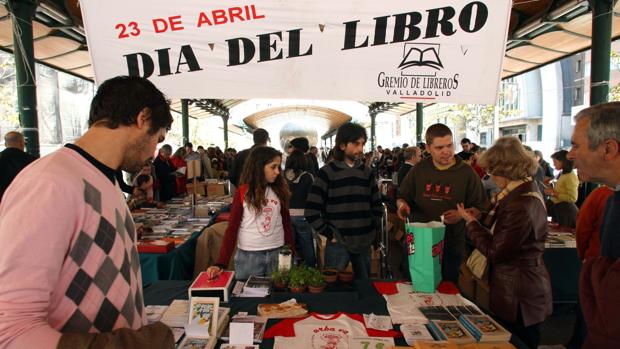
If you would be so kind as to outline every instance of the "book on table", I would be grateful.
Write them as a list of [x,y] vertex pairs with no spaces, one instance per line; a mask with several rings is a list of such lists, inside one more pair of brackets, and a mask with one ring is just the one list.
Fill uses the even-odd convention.
[[463,344],[472,343],[476,342],[475,338],[457,321],[435,320],[431,320],[428,325],[431,332],[438,340],[446,340],[451,341],[458,344]]
[[505,342],[509,341],[512,334],[500,325],[490,317],[486,315],[463,315],[458,318],[461,323],[473,336],[478,342]]
[[175,243],[173,242],[157,239],[159,240],[146,240],[138,241],[137,245],[137,249],[139,253],[159,253],[164,254],[170,252],[175,247]]
[[265,297],[271,293],[272,278],[268,277],[264,277],[253,275],[251,275],[245,283],[243,287],[243,294],[250,297]]
[[229,300],[230,288],[235,275],[234,271],[223,271],[210,279],[206,272],[201,272],[191,285],[188,291],[190,297],[219,297],[222,302],[228,302]]
[[[233,316],[230,322],[241,323],[253,323],[254,327],[253,340],[254,343],[262,343],[263,337],[267,322],[267,318],[261,316],[249,315],[242,315],[238,314]],[[221,339],[225,341],[229,341],[230,335],[230,326],[222,333]]]

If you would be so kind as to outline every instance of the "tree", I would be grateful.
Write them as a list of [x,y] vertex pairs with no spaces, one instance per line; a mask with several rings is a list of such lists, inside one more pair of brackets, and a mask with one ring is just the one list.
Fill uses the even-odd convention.
[[16,80],[15,73],[15,65],[13,56],[8,54],[0,54],[0,127],[10,129],[14,129],[19,127],[19,114],[17,108]]

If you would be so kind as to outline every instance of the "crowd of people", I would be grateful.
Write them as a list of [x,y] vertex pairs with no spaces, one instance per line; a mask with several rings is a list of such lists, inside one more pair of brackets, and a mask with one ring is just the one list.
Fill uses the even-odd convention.
[[[364,127],[350,122],[340,126],[330,155],[310,145],[306,138],[292,139],[284,154],[270,146],[269,132],[261,128],[253,131],[254,146],[243,151],[196,148],[189,142],[175,152],[170,145],[162,145],[155,157],[156,145],[163,142],[173,120],[165,96],[148,80],[136,77],[117,77],[102,83],[92,101],[88,131],[74,143],[36,161],[24,154],[24,138],[15,131],[4,136],[7,149],[0,154],[1,181],[0,224],[0,317],[0,348],[151,347],[174,347],[172,331],[160,322],[146,324],[139,259],[135,246],[136,234],[129,208],[156,206],[186,191],[188,160],[200,162],[199,179],[229,178],[235,189],[225,235],[216,264],[206,270],[213,277],[232,262],[238,279],[255,274],[268,275],[276,269],[280,250],[291,247],[300,261],[310,266],[318,266],[317,235],[325,239],[323,267],[343,270],[350,264],[357,280],[371,277],[371,249],[381,239],[382,197],[377,181],[388,177],[396,182],[395,213],[400,219],[414,222],[443,221],[446,226],[441,277],[458,285],[459,270],[472,252],[485,256],[490,293],[490,310],[529,346],[535,349],[540,339],[540,326],[552,311],[552,295],[549,275],[542,257],[548,230],[548,217],[561,224],[576,226],[579,256],[583,262],[579,287],[581,308],[587,329],[583,348],[616,348],[620,342],[620,328],[615,320],[620,307],[620,261],[620,103],[608,103],[588,108],[577,114],[571,150],[552,154],[556,177],[540,153],[530,150],[515,137],[502,137],[486,150],[463,138],[461,152],[457,153],[451,130],[444,124],[434,124],[425,131],[425,143],[363,153],[368,138]],[[578,180],[603,184],[576,209]],[[121,171],[133,174],[129,185],[122,180]],[[127,203],[121,189],[131,194]]]

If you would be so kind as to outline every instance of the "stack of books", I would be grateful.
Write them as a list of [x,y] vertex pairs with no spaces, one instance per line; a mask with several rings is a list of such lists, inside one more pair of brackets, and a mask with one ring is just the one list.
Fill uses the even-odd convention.
[[429,322],[428,326],[432,334],[437,340],[448,341],[458,344],[465,344],[472,343],[476,342],[475,338],[464,328],[460,325],[459,321],[449,320],[433,320]]
[[482,342],[505,342],[509,341],[511,337],[511,333],[509,332],[488,316],[484,315],[461,315],[459,318],[460,323],[470,332],[477,341]]

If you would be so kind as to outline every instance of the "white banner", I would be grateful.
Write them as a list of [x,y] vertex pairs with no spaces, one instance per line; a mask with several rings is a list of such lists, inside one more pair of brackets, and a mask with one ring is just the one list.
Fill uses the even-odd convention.
[[476,103],[494,104],[497,96],[511,6],[511,0],[415,0],[366,0],[344,1],[322,0],[266,0],[228,1],[188,0],[177,2],[166,0],[82,0],[81,4],[87,37],[97,82],[119,75],[137,75],[147,77],[171,98],[216,98],[220,99],[281,98],[325,99],[367,101]]

